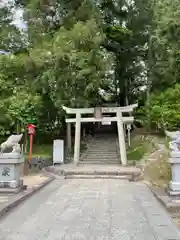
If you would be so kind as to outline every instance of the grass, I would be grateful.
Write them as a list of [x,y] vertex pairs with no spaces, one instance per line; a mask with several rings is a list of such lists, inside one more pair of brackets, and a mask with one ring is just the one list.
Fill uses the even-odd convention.
[[[33,152],[32,157],[38,157],[51,158],[53,153],[53,144],[43,144],[39,145],[33,145]],[[81,152],[82,153],[87,149],[87,145],[85,143],[81,143],[81,148],[80,146]],[[25,155],[25,157],[28,157],[29,155],[28,151]],[[72,150],[74,150],[73,148]]]
[[[53,149],[53,145],[41,144],[43,145],[33,145],[33,152],[32,156],[35,157],[43,157],[47,158],[52,157]],[[28,157],[29,153],[26,153],[25,156]]]
[[155,148],[154,142],[151,140],[153,139],[146,136],[140,135],[134,135],[131,140],[131,146],[129,147],[127,147],[127,157],[128,161],[140,161],[146,153],[153,152],[153,151]]
[[127,153],[127,159],[130,161],[134,161],[132,160],[138,161],[143,157],[146,152],[146,149],[143,143],[139,142],[138,142],[134,144],[133,144],[128,148]]
[[[52,159],[53,145],[51,144],[46,144],[36,145],[34,143],[33,148],[33,152],[32,157],[34,158],[38,157],[42,157],[45,161],[46,159],[46,164],[52,165],[52,163],[50,159]],[[29,152],[28,152],[26,153],[25,154],[24,172],[24,175],[33,175],[39,173],[41,170],[37,167],[32,167],[32,169],[29,169],[28,162]]]
[[[128,148],[127,153],[127,157],[129,162],[138,161],[142,159],[143,159],[142,163],[145,163],[144,172],[144,179],[150,182],[152,185],[164,188],[166,188],[168,184],[171,179],[171,167],[168,161],[168,138],[164,137],[151,136],[151,135],[147,136],[143,135],[135,135],[132,138],[131,146]],[[153,156],[154,160],[149,161],[149,156],[153,153],[158,149],[158,144],[163,144],[166,148],[165,150],[160,153],[156,152]]]
[[165,188],[167,187],[169,182],[171,179],[171,166],[169,162],[168,163],[169,155],[169,141],[170,139],[166,137],[155,137],[153,142],[154,148],[153,152],[155,152],[155,149],[159,149],[157,147],[158,144],[164,144],[165,147],[164,150],[158,153],[157,151],[153,156],[154,160],[149,161],[148,154],[147,156],[145,160],[146,160],[146,163],[144,169],[144,179],[150,182],[152,185],[160,187]]
[[146,165],[144,171],[144,179],[150,182],[151,182],[152,185],[165,188],[167,187],[169,182],[171,179],[171,167],[169,162],[168,161],[168,155],[167,153],[163,153],[156,161],[148,162],[150,163]]

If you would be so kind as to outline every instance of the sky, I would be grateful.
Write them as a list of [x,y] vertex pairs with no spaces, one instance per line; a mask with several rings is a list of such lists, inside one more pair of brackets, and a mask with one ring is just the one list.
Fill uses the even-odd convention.
[[[20,9],[15,9],[13,13],[14,15],[14,19],[13,24],[14,24],[18,27],[22,29],[24,29],[26,27],[23,21],[23,10],[19,8]],[[0,0],[0,7],[4,7],[3,6],[13,2],[13,0]]]
[[25,24],[23,22],[23,13],[22,9],[17,9],[14,14],[14,18],[13,25],[14,23],[17,27],[21,28],[24,28],[25,26]]
[[[12,23],[15,25],[20,29],[26,29],[26,26],[24,22],[23,21],[23,13],[22,9],[15,9],[13,13],[14,17],[14,21]],[[9,3],[13,2],[13,0],[0,0],[0,8],[3,7]],[[3,54],[10,54],[6,52],[1,49],[0,50],[0,55]]]

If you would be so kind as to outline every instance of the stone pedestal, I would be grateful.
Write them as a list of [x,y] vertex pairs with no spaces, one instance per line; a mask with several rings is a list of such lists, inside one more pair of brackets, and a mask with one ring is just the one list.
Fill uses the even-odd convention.
[[170,154],[170,158],[169,161],[171,165],[172,177],[172,179],[169,184],[169,188],[168,191],[171,196],[180,196],[180,152],[173,152]]
[[16,191],[22,187],[23,183],[24,182],[20,179],[21,175],[21,165],[24,161],[24,157],[19,153],[4,153],[0,154],[0,192],[8,191],[12,192],[12,190]]

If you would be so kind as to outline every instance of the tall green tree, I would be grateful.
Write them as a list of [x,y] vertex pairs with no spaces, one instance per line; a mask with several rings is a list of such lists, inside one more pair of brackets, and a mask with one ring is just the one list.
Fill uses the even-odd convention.
[[26,45],[25,40],[25,36],[21,30],[16,27],[13,23],[14,17],[14,5],[9,3],[8,4],[4,4],[1,8],[0,6],[0,50],[6,52],[16,53],[20,51],[25,48]]
[[136,89],[140,86],[144,84],[144,80],[140,77],[144,68],[141,62],[146,60],[147,56],[147,49],[145,46],[148,40],[148,34],[147,27],[150,21],[149,10],[147,7],[147,1],[141,0],[137,0],[132,2],[121,0],[111,1],[113,0],[104,0],[100,6],[102,10],[104,18],[104,29],[106,36],[106,40],[104,44],[107,50],[111,51],[115,56],[115,76],[114,83],[116,90],[115,99],[121,105],[125,105],[129,103],[134,101]]
[[[148,84],[147,107],[143,110],[148,110],[148,115],[146,111],[144,111],[144,116],[147,122],[147,116],[149,117],[148,122],[162,128],[162,129],[167,128],[177,130],[179,126],[179,116],[177,99],[179,92],[179,85],[175,85],[180,83],[180,73],[179,62],[180,58],[179,51],[180,47],[179,40],[179,33],[180,29],[179,24],[179,8],[180,4],[179,1],[171,1],[165,0],[161,1],[149,0],[149,8],[151,11],[151,23],[148,28],[150,33],[148,45],[148,57],[146,63],[147,68],[148,72]],[[175,93],[177,96],[174,96]]]
[[170,2],[166,0],[161,1],[156,1],[154,5],[154,18],[153,41],[153,60],[154,76],[154,80],[152,85],[153,91],[158,90],[162,91],[169,87],[171,87],[175,84],[180,82],[179,73],[180,69],[179,68],[179,62],[180,58],[179,51],[180,47],[179,40],[179,34],[180,30],[179,23],[179,9],[180,5],[179,1],[174,1]]

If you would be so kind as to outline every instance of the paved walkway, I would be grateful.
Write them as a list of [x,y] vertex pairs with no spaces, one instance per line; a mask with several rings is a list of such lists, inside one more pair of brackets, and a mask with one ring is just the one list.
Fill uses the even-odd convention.
[[[33,174],[35,175],[24,176],[23,178],[24,186],[25,184],[27,186],[27,190],[34,189],[32,188],[38,187],[36,186],[42,183],[48,179],[48,177],[44,176],[41,174]],[[17,197],[18,197],[18,195],[14,193],[9,194],[7,193],[0,193],[0,211],[4,208],[4,204],[5,204],[12,201]],[[21,195],[21,192],[20,193]],[[1,240],[1,237],[0,239]]]
[[136,183],[116,180],[81,180],[77,179],[75,180],[56,180],[50,184],[38,193],[30,198],[25,202],[0,221],[0,240],[69,240],[73,239],[79,240],[83,239],[92,240],[149,240],[180,240],[180,232],[171,220],[166,212],[156,200],[146,186],[140,183]]

